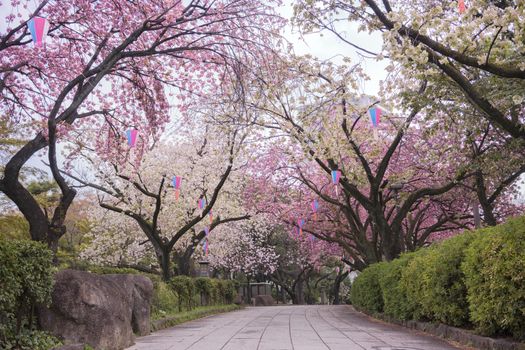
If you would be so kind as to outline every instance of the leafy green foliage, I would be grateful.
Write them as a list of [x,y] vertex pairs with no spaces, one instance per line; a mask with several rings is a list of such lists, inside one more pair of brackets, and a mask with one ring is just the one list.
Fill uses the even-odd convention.
[[192,310],[174,313],[162,319],[152,323],[152,329],[155,331],[177,325],[186,322],[200,318],[220,313],[228,312],[238,310],[242,308],[241,306],[232,304],[222,305],[203,306],[197,307]]
[[468,292],[468,300],[471,319],[481,333],[489,335],[510,333],[517,339],[525,340],[525,217],[509,221],[502,225],[482,230],[467,250],[465,260],[462,266],[465,277],[465,282]]
[[[213,279],[205,277],[198,277],[193,280],[194,286],[194,294],[186,297],[192,300],[200,300],[202,305],[208,305],[231,304],[235,298],[238,288],[235,282],[231,280]],[[184,285],[188,285],[185,276],[178,276],[170,281],[170,285],[175,289],[178,296],[179,291],[185,294]],[[174,282],[175,278],[178,280]]]
[[465,325],[468,321],[467,291],[464,282],[464,275],[461,269],[461,263],[464,258],[465,250],[473,238],[473,233],[466,233],[452,238],[424,250],[424,254],[419,254],[404,268],[401,279],[402,288],[408,299],[413,302],[414,318],[419,319],[432,320],[455,326]]
[[197,293],[200,293],[209,297],[211,294],[212,290],[214,286],[211,279],[209,278],[203,277],[199,277],[195,279],[195,288]]
[[465,233],[414,253],[406,254],[391,262],[374,264],[362,272],[352,284],[351,301],[357,308],[372,314],[382,312],[391,317],[402,320],[413,318],[459,326],[474,324],[479,332],[486,335],[510,335],[519,340],[525,339],[525,216],[498,226]]
[[383,266],[379,272],[379,283],[383,300],[383,310],[385,314],[399,320],[407,320],[412,318],[414,312],[415,306],[412,299],[408,298],[405,291],[400,284],[403,271],[413,258],[422,254],[420,251],[416,253],[408,253],[404,254],[398,259],[396,259],[390,263]]
[[134,269],[130,268],[124,268],[105,266],[91,266],[87,268],[87,271],[97,274],[140,274],[140,272]]
[[47,333],[42,331],[32,330],[28,330],[24,329],[18,334],[8,334],[5,341],[0,341],[1,348],[5,350],[49,350],[62,345],[61,341],[55,337]]
[[175,313],[179,308],[179,304],[177,295],[170,286],[159,279],[154,281],[154,289],[151,307],[151,314],[152,319],[159,319],[165,317],[167,315]]
[[352,285],[351,294],[351,300],[353,305],[359,309],[361,309],[373,314],[383,312],[383,300],[382,293],[379,281],[379,277],[382,272],[382,270],[386,268],[387,263],[382,262],[380,263],[373,264],[361,272]]
[[15,240],[30,239],[29,230],[29,225],[27,221],[23,216],[19,215],[5,215],[0,217],[0,239]]
[[44,244],[31,241],[0,241],[0,296],[0,318],[2,326],[0,330],[0,348],[3,348],[25,341],[23,327],[32,328],[32,309],[35,304],[48,304],[51,300],[51,295],[53,283],[52,253]]
[[231,280],[220,280],[223,285],[223,289],[222,291],[224,299],[224,304],[230,304],[234,302],[239,286],[237,281]]
[[191,310],[193,306],[193,298],[195,291],[195,285],[193,279],[187,276],[177,276],[172,278],[169,282],[170,287],[174,290],[177,295],[179,304],[179,311],[182,311],[183,304],[187,310]]
[[195,279],[195,289],[197,294],[200,294],[201,301],[201,305],[206,305],[215,303],[213,298],[215,293],[215,285],[210,278],[203,277],[199,277]]

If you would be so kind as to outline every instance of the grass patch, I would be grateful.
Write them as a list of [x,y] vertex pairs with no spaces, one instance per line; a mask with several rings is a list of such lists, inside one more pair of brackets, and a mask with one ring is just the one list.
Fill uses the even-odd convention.
[[197,307],[189,311],[177,312],[170,313],[165,315],[161,318],[155,319],[157,317],[152,317],[152,331],[156,331],[162,329],[170,327],[186,322],[197,319],[216,314],[238,310],[243,307],[238,305],[233,304],[224,305],[206,306]]

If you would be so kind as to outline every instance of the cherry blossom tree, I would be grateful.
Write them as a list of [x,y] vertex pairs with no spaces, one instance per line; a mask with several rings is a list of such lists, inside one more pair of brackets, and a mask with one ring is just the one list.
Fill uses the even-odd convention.
[[276,271],[278,256],[272,243],[272,236],[276,233],[276,228],[266,216],[262,215],[253,215],[249,221],[243,221],[227,225],[225,225],[213,232],[209,239],[209,253],[208,258],[212,267],[216,269],[221,269],[231,273],[239,273],[244,275],[251,279],[256,278],[260,276],[265,277]]
[[[216,1],[193,0],[188,2],[178,1],[113,1],[87,2],[79,0],[67,1],[39,1],[37,7],[24,13],[16,13],[17,6],[13,3],[13,12],[4,18],[7,28],[0,38],[0,87],[2,116],[24,128],[23,134],[31,138],[7,160],[0,183],[0,190],[15,203],[29,223],[32,239],[46,242],[56,252],[58,239],[65,233],[64,219],[76,193],[63,176],[57,156],[58,144],[64,144],[67,157],[73,157],[85,148],[97,151],[108,159],[128,152],[122,136],[125,130],[132,128],[139,131],[139,140],[133,152],[137,158],[157,140],[170,116],[170,108],[177,106],[183,113],[188,109],[184,101],[190,96],[220,90],[224,83],[237,77],[232,67],[249,62],[255,62],[272,52],[277,33],[282,21],[273,11],[271,2],[256,2],[244,0]],[[54,180],[61,190],[61,199],[51,215],[47,216],[19,179],[21,170],[29,160],[44,151]],[[50,24],[49,35],[43,47],[33,46],[26,22],[35,15],[46,17]],[[79,138],[87,132],[94,138],[88,142],[79,142]]]
[[[444,234],[467,226],[470,218],[469,205],[459,193],[458,184],[470,175],[467,158],[451,146],[459,140],[452,134],[425,134],[422,127],[427,105],[423,103],[405,104],[393,99],[392,106],[378,104],[384,112],[381,123],[375,129],[369,121],[367,111],[379,102],[353,93],[359,72],[358,68],[321,64],[307,59],[300,58],[280,72],[283,78],[277,86],[268,87],[264,96],[254,108],[261,109],[266,127],[287,133],[277,144],[262,151],[254,168],[260,172],[248,194],[254,206],[272,212],[294,226],[300,218],[307,220],[304,230],[315,234],[320,238],[340,244],[352,259],[348,261],[358,271],[374,262],[393,259],[405,250],[413,250]],[[320,222],[311,221],[311,202],[317,198],[321,203]],[[340,171],[341,178],[338,186],[331,185],[331,171]],[[424,91],[427,85],[423,82],[418,90]],[[395,107],[400,112],[391,112]]]
[[285,291],[294,304],[303,304],[308,301],[313,302],[311,299],[312,291],[312,283],[314,279],[318,279],[320,270],[335,256],[337,260],[341,255],[341,252],[337,245],[324,241],[317,240],[314,236],[305,233],[301,234],[298,229],[291,232],[283,231],[278,234],[273,236],[273,242],[279,255],[278,264],[275,270],[269,277],[271,281]]
[[[386,90],[399,90],[400,86],[410,87],[414,81],[428,80],[429,88],[426,94],[412,95],[413,99],[427,99],[436,103],[436,107],[443,103],[454,106],[457,112],[448,116],[457,119],[461,110],[472,109],[478,113],[475,123],[483,118],[515,138],[525,140],[524,96],[522,92],[525,76],[525,63],[521,54],[524,48],[523,32],[525,5],[520,1],[489,1],[473,0],[467,2],[467,10],[463,13],[459,11],[457,2],[436,0],[420,2],[401,0],[366,0],[361,2],[347,1],[315,1],[297,0],[295,4],[296,22],[304,32],[327,30],[352,47],[380,58],[387,57],[392,63],[389,68],[397,76],[387,85]],[[358,23],[361,30],[375,31],[383,33],[383,50],[375,54],[358,45],[345,35],[342,25],[346,21]]]
[[128,268],[132,268],[143,272],[159,274],[158,263],[152,245],[145,241],[143,234],[140,227],[136,222],[121,214],[106,210],[95,203],[89,207],[88,218],[91,224],[90,230],[85,236],[86,243],[82,246],[78,256],[81,261],[89,263],[90,265],[109,266]]
[[[101,159],[90,159],[97,171],[94,181],[71,174],[69,176],[85,186],[96,189],[99,193],[99,202],[101,207],[135,221],[142,232],[142,239],[132,239],[135,249],[145,238],[152,246],[164,279],[168,280],[172,274],[172,251],[177,262],[177,273],[182,274],[189,274],[190,260],[199,242],[221,225],[229,222],[247,219],[251,216],[244,211],[237,198],[239,189],[242,185],[242,177],[239,173],[240,169],[234,165],[242,160],[242,147],[243,137],[236,129],[230,133],[220,132],[211,125],[200,131],[193,128],[183,135],[179,135],[179,140],[170,144],[162,143],[145,154],[138,166],[133,163],[122,164]],[[171,179],[176,176],[180,177],[181,185],[178,193]]]

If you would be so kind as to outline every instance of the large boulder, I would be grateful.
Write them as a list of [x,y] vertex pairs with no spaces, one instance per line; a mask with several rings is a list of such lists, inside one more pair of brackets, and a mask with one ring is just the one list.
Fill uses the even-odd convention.
[[150,304],[153,292],[153,285],[150,279],[144,276],[127,274],[117,275],[98,275],[76,270],[62,270],[56,274],[51,307],[39,309],[39,320],[42,328],[63,339],[68,343],[86,343],[96,349],[113,350],[123,349],[133,344],[134,338],[134,332],[140,335],[144,335],[150,333]]

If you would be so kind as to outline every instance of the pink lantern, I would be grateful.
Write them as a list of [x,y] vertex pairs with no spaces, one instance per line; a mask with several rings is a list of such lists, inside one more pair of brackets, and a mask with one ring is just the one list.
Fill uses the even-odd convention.
[[305,220],[303,219],[298,219],[297,222],[297,224],[299,228],[299,233],[301,237],[303,233],[303,230],[302,229],[305,223]]
[[138,131],[135,129],[130,129],[126,131],[126,135],[128,144],[128,146],[133,147],[135,146],[137,139]]
[[37,16],[30,19],[27,23],[28,28],[31,34],[33,42],[34,42],[35,46],[41,47],[43,44],[47,35],[49,28],[49,23],[46,18]]
[[173,176],[172,180],[172,184],[175,190],[176,201],[177,199],[178,201],[180,194],[180,190],[181,182],[182,178],[179,176]]
[[460,14],[461,14],[465,13],[466,9],[465,1],[463,0],[459,0],[458,3],[458,9]]

